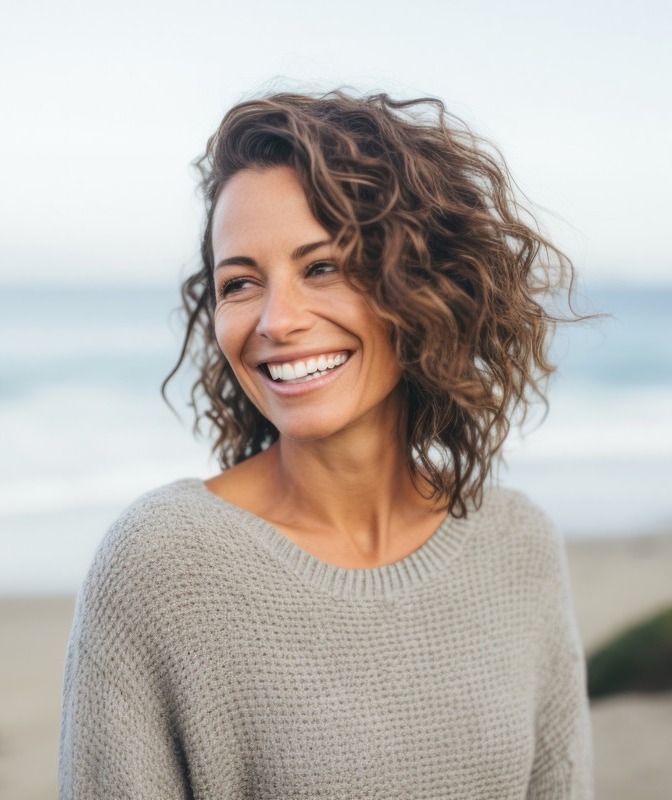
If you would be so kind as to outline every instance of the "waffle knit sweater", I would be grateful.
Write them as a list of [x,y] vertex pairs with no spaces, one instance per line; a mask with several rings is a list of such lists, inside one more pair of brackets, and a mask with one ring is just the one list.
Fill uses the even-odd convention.
[[549,519],[522,495],[503,489],[487,489],[481,508],[460,521],[449,517],[421,547],[395,564],[362,570],[340,568],[320,561],[261,519],[212,495],[200,480],[187,478],[143,496],[122,515],[103,541],[80,594],[67,657],[61,739],[60,798],[159,800],[272,800],[415,800],[590,799],[592,769],[583,655],[573,614],[563,546]]

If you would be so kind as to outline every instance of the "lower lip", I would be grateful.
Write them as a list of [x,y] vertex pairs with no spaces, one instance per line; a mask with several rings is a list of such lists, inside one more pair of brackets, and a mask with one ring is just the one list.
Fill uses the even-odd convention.
[[279,381],[275,381],[262,371],[261,374],[274,392],[283,397],[292,397],[302,395],[313,392],[330,384],[337,380],[339,376],[348,366],[354,355],[350,354],[349,359],[339,366],[334,368],[322,377],[299,383],[286,383]]

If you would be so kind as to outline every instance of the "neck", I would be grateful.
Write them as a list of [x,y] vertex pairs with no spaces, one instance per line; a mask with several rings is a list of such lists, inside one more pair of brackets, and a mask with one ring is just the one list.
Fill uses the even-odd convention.
[[[372,558],[381,557],[394,546],[395,531],[405,531],[408,524],[432,510],[432,505],[414,484],[406,455],[406,445],[400,433],[401,424],[398,415],[381,415],[379,420],[367,420],[367,425],[355,426],[323,440],[301,441],[282,438],[261,456],[266,462],[270,483],[268,515],[308,532],[322,531],[329,535],[350,542],[357,551]],[[426,484],[419,488],[428,495]]]
[[302,440],[281,436],[273,446],[205,483],[208,488],[226,500],[266,520],[298,544],[324,561],[346,567],[363,568],[396,562],[425,542],[446,517],[446,499],[432,500],[429,482],[419,475],[413,476],[406,454],[404,404],[391,396],[388,401],[346,429],[320,439]]

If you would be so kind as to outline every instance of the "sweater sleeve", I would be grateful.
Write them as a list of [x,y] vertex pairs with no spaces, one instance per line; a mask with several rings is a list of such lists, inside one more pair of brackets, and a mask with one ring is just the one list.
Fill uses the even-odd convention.
[[59,773],[60,800],[174,800],[189,797],[187,772],[179,738],[171,728],[168,693],[158,671],[143,652],[142,638],[135,633],[145,625],[140,604],[124,602],[118,591],[109,589],[112,583],[99,575],[97,581],[90,578],[79,599],[66,659],[62,712]]
[[541,604],[546,645],[543,652],[537,706],[535,756],[526,800],[590,800],[594,796],[593,785],[592,743],[586,683],[585,657],[574,613],[566,555],[563,541],[551,522],[547,522],[553,535],[549,541],[551,553],[548,563],[553,565],[552,573],[548,578],[549,591],[545,604]]

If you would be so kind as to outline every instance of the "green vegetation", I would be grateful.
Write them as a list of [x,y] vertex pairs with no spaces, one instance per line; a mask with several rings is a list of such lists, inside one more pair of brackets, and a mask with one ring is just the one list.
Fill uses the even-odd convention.
[[652,692],[672,690],[672,606],[659,613],[629,628],[592,653],[588,659],[588,695],[593,699],[620,692]]

